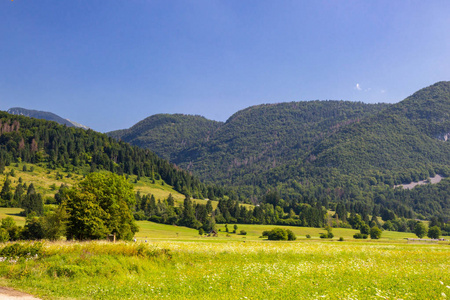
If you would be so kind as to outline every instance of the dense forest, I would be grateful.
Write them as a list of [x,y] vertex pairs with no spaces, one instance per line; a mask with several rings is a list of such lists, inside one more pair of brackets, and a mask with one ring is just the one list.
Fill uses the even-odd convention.
[[[277,190],[287,202],[296,202],[303,198],[327,199],[331,203],[361,203],[373,209],[377,203],[392,210],[401,218],[419,214],[424,217],[439,216],[450,219],[450,203],[446,198],[445,189],[438,189],[426,197],[419,197],[415,191],[394,192],[394,185],[426,179],[435,175],[450,176],[450,143],[446,142],[450,131],[450,82],[440,82],[419,91],[397,104],[368,104],[344,101],[320,101],[296,102],[254,106],[238,112],[224,123],[209,122],[202,117],[178,115],[159,115],[150,117],[129,129],[114,132],[113,137],[162,153],[173,162],[199,176],[204,181],[233,187],[239,199],[256,204],[270,190]],[[191,141],[172,147],[163,143],[176,137],[178,141]]]
[[183,194],[199,198],[205,198],[216,195],[223,195],[223,189],[213,185],[207,185],[187,172],[160,158],[151,151],[136,147],[124,142],[120,142],[96,131],[63,126],[53,122],[9,114],[4,112],[0,112],[0,172],[4,171],[4,167],[16,162],[26,162],[45,165],[48,169],[64,168],[70,171],[80,168],[84,168],[90,171],[104,170],[119,174],[131,174],[149,177],[153,179],[162,179]]

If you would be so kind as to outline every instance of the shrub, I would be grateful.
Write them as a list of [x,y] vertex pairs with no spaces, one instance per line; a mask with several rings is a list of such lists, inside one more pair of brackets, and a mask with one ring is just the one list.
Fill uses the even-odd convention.
[[18,258],[27,257],[33,257],[36,255],[41,255],[43,251],[43,245],[40,241],[35,243],[18,243],[10,244],[6,246],[0,250],[0,256],[6,258],[15,258],[20,257]]
[[373,226],[370,230],[370,238],[373,239],[378,239],[380,238],[382,233],[381,228],[380,230],[377,226]]
[[361,234],[366,234],[367,236],[370,232],[370,229],[369,225],[368,225],[364,223],[361,227],[360,230]]
[[306,238],[310,239],[312,237],[310,236],[312,235],[308,234],[307,233]]
[[421,222],[417,222],[417,223],[414,228],[414,233],[420,238],[421,238],[427,235],[428,230],[425,224]]
[[288,236],[288,240],[292,241],[297,239],[295,234],[289,229],[286,230]]
[[275,228],[270,231],[264,231],[262,234],[262,236],[267,236],[268,238],[268,240],[296,240],[296,236],[291,230],[287,229],[287,230],[280,228]]
[[240,233],[238,234],[243,235],[247,235],[247,232],[244,230],[240,230]]
[[354,235],[353,234],[353,238],[358,239],[367,239],[368,237],[368,235],[367,234],[357,233]]
[[268,232],[268,240],[288,240],[288,236],[287,231],[281,228],[275,228]]
[[340,236],[339,241],[344,241],[344,239],[345,238],[341,237]]
[[5,242],[9,241],[10,237],[8,231],[6,229],[2,228],[0,228],[0,242]]
[[440,235],[441,235],[441,231],[439,227],[437,226],[432,226],[434,227],[430,227],[428,231],[428,237],[432,239],[439,239]]

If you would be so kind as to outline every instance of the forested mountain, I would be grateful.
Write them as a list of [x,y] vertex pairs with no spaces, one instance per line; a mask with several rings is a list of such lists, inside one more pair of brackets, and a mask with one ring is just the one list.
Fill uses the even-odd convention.
[[7,112],[11,114],[17,115],[21,115],[34,118],[47,120],[50,121],[54,121],[60,124],[65,125],[69,127],[75,127],[79,128],[90,129],[86,126],[78,123],[67,119],[65,119],[53,113],[49,112],[34,110],[27,109],[23,108],[15,107],[14,108],[10,108]]
[[161,178],[181,193],[199,198],[206,198],[210,194],[223,194],[223,189],[205,185],[186,171],[176,167],[152,152],[114,139],[98,132],[65,126],[50,121],[9,114],[0,110],[0,172],[3,172],[5,166],[19,162],[27,162],[40,164],[50,169],[59,168],[64,168],[68,170],[79,169],[87,169],[88,171],[105,170],[120,174],[131,174],[159,179]]
[[[369,104],[341,101],[318,101],[285,103],[255,106],[237,112],[224,123],[217,123],[205,129],[206,133],[200,134],[199,124],[190,121],[184,115],[183,131],[178,130],[176,140],[183,139],[193,141],[180,147],[169,143],[164,147],[164,141],[173,139],[164,126],[155,126],[146,130],[145,122],[140,123],[140,132],[145,132],[147,136],[134,135],[132,140],[127,136],[128,130],[115,133],[114,137],[134,143],[141,140],[140,146],[166,153],[172,162],[198,175],[205,181],[235,186],[240,198],[259,198],[268,191],[276,189],[287,203],[304,202],[314,199],[332,203],[347,203],[347,208],[356,204],[360,205],[358,211],[372,212],[381,208],[391,210],[400,216],[411,217],[417,212],[426,216],[440,215],[450,218],[450,202],[444,189],[435,189],[436,194],[427,198],[416,190],[426,191],[427,187],[419,187],[414,191],[399,191],[394,193],[394,185],[427,178],[437,173],[446,177],[450,175],[450,143],[446,142],[450,129],[450,82],[440,82],[421,90],[397,104]],[[180,118],[180,116],[160,115],[160,123],[170,123],[169,118]],[[445,179],[439,186],[449,185]]]
[[254,106],[238,112],[228,119],[226,123],[214,122],[198,116],[172,115],[158,115],[150,117],[138,123],[128,130],[112,132],[107,134],[135,145],[150,149],[174,163],[201,176],[204,180],[226,184],[252,184],[247,178],[278,166],[287,164],[305,158],[317,142],[337,131],[341,127],[358,121],[363,117],[386,108],[387,104],[369,104],[340,101],[311,101],[274,104]]
[[114,131],[107,134],[110,136],[125,141],[137,146],[150,149],[161,157],[174,162],[180,161],[175,157],[179,152],[196,147],[201,144],[208,141],[212,135],[222,123],[210,120],[200,116],[185,115],[179,114],[172,115],[166,114],[157,114],[149,117],[137,123],[129,129]]

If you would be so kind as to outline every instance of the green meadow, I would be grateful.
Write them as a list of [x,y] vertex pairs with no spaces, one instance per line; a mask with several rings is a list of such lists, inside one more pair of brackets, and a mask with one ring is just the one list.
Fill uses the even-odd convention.
[[[289,227],[297,236],[298,240],[290,242],[268,241],[260,237],[262,231],[284,226],[238,225],[237,231],[246,230],[248,235],[226,233],[224,224],[218,225],[219,231],[218,237],[199,236],[197,230],[178,226],[159,224],[146,221],[138,221],[140,229],[136,236],[138,242],[74,242],[6,243],[0,245],[0,284],[33,294],[43,299],[445,299],[450,296],[450,242],[411,244],[405,240],[414,234],[384,231],[381,240],[355,240],[351,237],[357,230],[333,228],[335,238],[323,240],[318,237],[325,230],[318,228]],[[12,215],[18,218],[16,209],[0,209],[0,217]],[[233,225],[228,225],[229,231],[233,231]],[[9,254],[13,246],[15,255]],[[342,236],[343,242],[337,240]]]
[[234,241],[216,243],[209,240],[193,241],[174,240],[129,243],[85,242],[70,242],[44,243],[37,256],[8,259],[0,263],[1,283],[46,299],[446,299],[450,294],[450,249],[448,244],[421,245],[417,244],[373,242],[301,241],[292,242],[246,241]]

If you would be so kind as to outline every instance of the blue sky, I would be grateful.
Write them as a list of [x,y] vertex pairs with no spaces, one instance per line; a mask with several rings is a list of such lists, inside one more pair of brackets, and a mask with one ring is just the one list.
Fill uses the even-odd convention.
[[439,81],[450,81],[450,1],[302,1],[228,0],[168,1],[124,0],[92,1],[0,0],[0,111],[16,106],[53,112],[102,132],[129,127],[147,116],[159,113],[181,113],[202,115],[210,119],[223,121],[239,110],[255,104],[310,100],[347,100],[368,102],[398,102],[418,90]]

